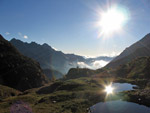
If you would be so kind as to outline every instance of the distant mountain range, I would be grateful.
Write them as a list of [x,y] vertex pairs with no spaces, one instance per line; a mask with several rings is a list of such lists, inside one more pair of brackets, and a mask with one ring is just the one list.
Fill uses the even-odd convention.
[[[34,59],[39,62],[43,70],[47,70],[45,71],[48,72],[48,69],[55,70],[54,74],[55,73],[57,78],[62,77],[62,75],[67,73],[70,68],[80,67],[81,68],[90,68],[95,69],[100,68],[105,65],[113,59],[115,57],[105,57],[105,56],[94,58],[85,58],[82,56],[77,55],[73,54],[66,54],[60,51],[57,51],[47,44],[45,43],[42,45],[38,44],[35,42],[28,43],[20,41],[20,40],[14,38],[9,42],[11,43],[24,55]],[[60,72],[59,74],[57,73]]]
[[108,68],[116,68],[117,66],[125,64],[137,58],[137,57],[141,57],[150,56],[150,33],[148,34],[143,38],[129,47],[127,48],[118,56],[107,65],[105,66]]
[[19,90],[22,91],[32,88],[39,87],[49,82],[48,78],[45,75],[40,67],[39,63],[34,60],[23,55],[19,52],[18,51],[11,43],[6,40],[0,35],[0,84],[8,86]]

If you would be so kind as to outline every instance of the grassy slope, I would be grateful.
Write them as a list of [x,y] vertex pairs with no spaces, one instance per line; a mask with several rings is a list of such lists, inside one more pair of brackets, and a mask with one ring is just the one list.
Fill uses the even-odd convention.
[[14,89],[6,86],[0,85],[0,101],[5,98],[12,96],[15,96],[19,94],[21,92],[19,91]]
[[[64,81],[56,81],[53,83],[47,85],[40,88],[36,88],[28,90],[17,96],[12,96],[10,95],[0,100],[0,113],[9,113],[10,106],[17,101],[22,101],[26,103],[32,108],[33,112],[34,113],[86,113],[88,108],[98,102],[105,101],[106,99],[106,95],[104,91],[104,84],[109,84],[111,80],[112,81],[116,82],[127,82],[136,83],[137,82],[132,79],[127,79],[119,78],[114,80],[111,78],[96,78],[82,77],[82,78],[66,80]],[[148,84],[146,89],[145,89],[133,91],[128,91],[121,93],[113,95],[114,96],[107,97],[107,100],[120,99],[126,100],[134,102],[141,103],[137,100],[139,99],[139,95],[142,100],[141,104],[143,104],[150,105],[149,100],[150,100],[148,91],[149,93],[149,90],[150,92]],[[2,88],[9,92],[12,90],[18,93],[16,90],[4,88]],[[139,80],[138,82],[143,82],[143,80]],[[4,87],[6,86],[1,86]]]
[[120,66],[116,69],[116,75],[121,77],[125,77],[135,79],[137,78],[140,79],[146,78],[144,79],[150,79],[150,70],[149,72],[150,68],[150,57],[142,57],[135,59],[128,63],[124,65]]
[[[103,87],[101,84],[105,83],[104,82],[102,79],[96,80],[91,78],[87,78],[83,77],[85,78],[72,79],[64,81],[65,82],[60,81],[56,81],[55,83],[39,88],[32,89],[25,92],[21,95],[17,96],[15,96],[3,99],[0,103],[0,113],[9,113],[9,109],[11,105],[15,102],[19,100],[21,100],[29,104],[32,108],[34,113],[59,113],[63,112],[64,113],[86,113],[87,108],[96,103],[100,101],[104,101],[105,94],[103,91]],[[58,84],[57,87],[53,87],[53,84]],[[42,90],[46,90],[40,93],[38,93]],[[48,91],[51,90],[51,92]]]

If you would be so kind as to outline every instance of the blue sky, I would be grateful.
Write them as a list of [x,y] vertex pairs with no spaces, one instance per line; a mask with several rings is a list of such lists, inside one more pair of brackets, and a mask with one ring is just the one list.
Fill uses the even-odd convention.
[[[15,38],[28,42],[34,41],[41,44],[47,43],[53,47],[66,53],[74,53],[80,55],[90,56],[111,55],[117,54],[124,50],[127,47],[139,40],[148,33],[150,32],[150,0],[0,0],[1,7],[0,8],[0,33],[8,40]],[[115,33],[107,38],[99,37],[98,36],[100,29],[95,27],[93,23],[99,19],[97,11],[101,9],[105,11],[105,7],[109,4],[110,5],[117,5],[126,8],[129,14],[129,19],[123,29],[125,31],[122,33]]]

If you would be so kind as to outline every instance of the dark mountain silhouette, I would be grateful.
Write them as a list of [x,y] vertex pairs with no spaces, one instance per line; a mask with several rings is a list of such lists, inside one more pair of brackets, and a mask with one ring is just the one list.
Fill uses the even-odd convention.
[[32,88],[39,87],[49,82],[48,78],[44,75],[41,69],[39,64],[35,61],[30,58],[27,57],[18,52],[18,51],[11,43],[6,40],[0,35],[0,71],[0,84],[8,86],[19,90],[24,91],[24,90]]
[[34,59],[39,62],[43,70],[46,70],[51,69],[48,71],[50,71],[56,70],[57,72],[58,73],[54,72],[56,71],[52,72],[56,74],[55,76],[58,78],[61,76],[62,78],[61,72],[62,74],[66,74],[70,68],[74,68],[78,66],[78,62],[83,62],[89,65],[91,65],[94,61],[99,60],[109,61],[113,59],[115,57],[103,57],[91,58],[87,58],[87,59],[82,56],[77,55],[73,54],[64,54],[63,52],[54,50],[52,47],[45,43],[42,45],[38,44],[34,42],[29,43],[23,42],[17,39],[12,39],[10,42],[24,55]]
[[127,48],[118,56],[107,65],[106,67],[110,68],[114,68],[120,65],[125,64],[138,57],[150,56],[150,34],[147,34],[146,36],[139,41]]

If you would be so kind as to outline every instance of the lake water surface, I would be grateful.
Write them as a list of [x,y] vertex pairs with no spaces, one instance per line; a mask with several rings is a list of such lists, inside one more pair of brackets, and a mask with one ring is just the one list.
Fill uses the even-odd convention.
[[[94,105],[90,107],[90,113],[150,113],[150,108],[145,106],[130,102],[128,102],[120,100],[117,100],[115,101],[101,102]],[[116,88],[114,90],[114,94],[115,92],[119,92],[129,90],[133,90],[133,87],[136,87],[136,85],[132,85],[128,83],[114,83],[113,82],[112,87]]]
[[118,92],[130,90],[133,90],[133,87],[137,87],[138,86],[127,83],[113,83],[112,86],[114,89],[113,93],[114,92]]

